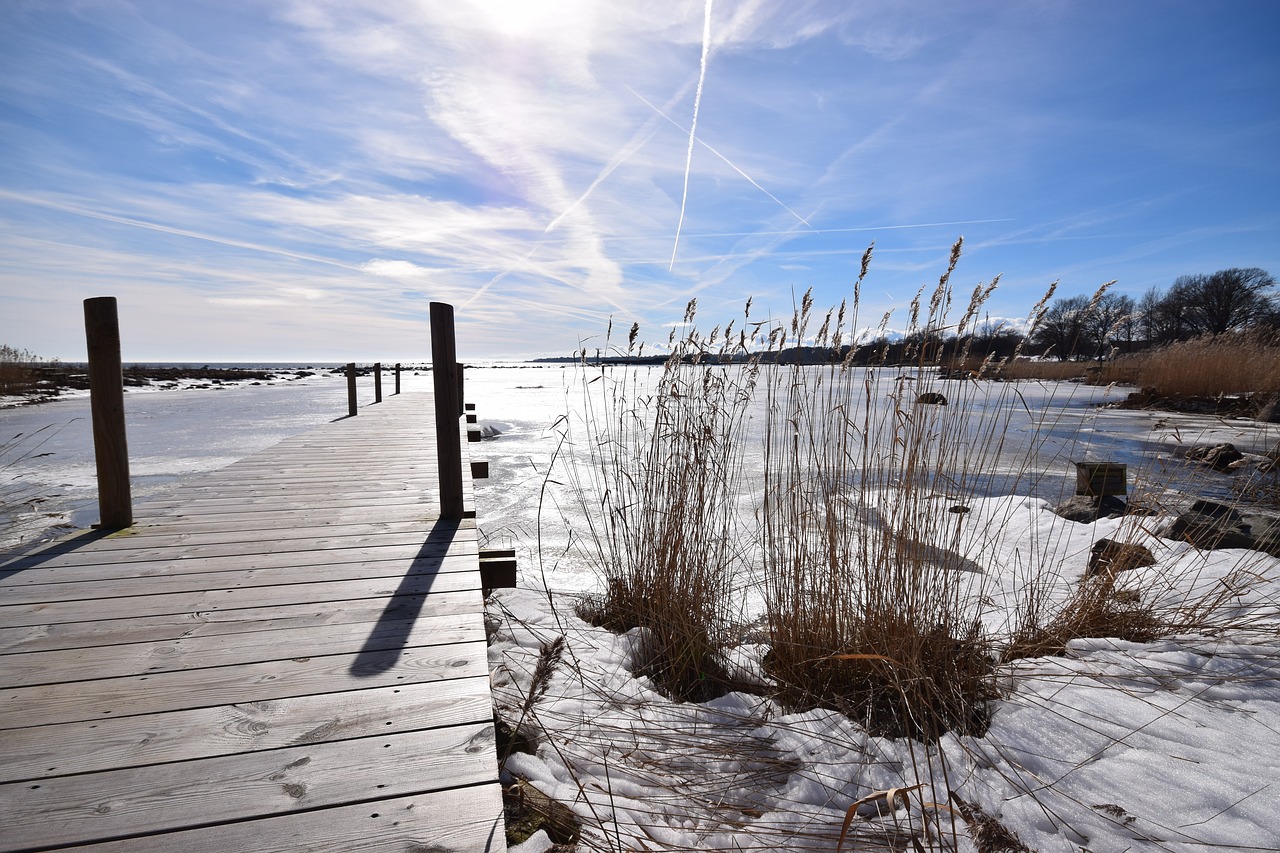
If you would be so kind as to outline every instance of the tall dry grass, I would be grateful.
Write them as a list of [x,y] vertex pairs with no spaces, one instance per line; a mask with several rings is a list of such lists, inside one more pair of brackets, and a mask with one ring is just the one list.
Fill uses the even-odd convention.
[[[582,497],[604,590],[583,607],[588,620],[620,631],[641,628],[638,670],[671,698],[699,700],[736,686],[729,661],[747,596],[759,595],[768,649],[757,686],[787,709],[834,708],[872,734],[906,739],[908,760],[901,768],[909,838],[946,839],[940,849],[960,849],[959,834],[999,833],[1000,823],[963,797],[971,769],[951,763],[977,742],[964,736],[936,745],[946,734],[983,735],[993,704],[1027,668],[1017,659],[1067,653],[1073,639],[1114,637],[1134,641],[1225,630],[1252,577],[1248,564],[1220,579],[1157,569],[1081,576],[1057,535],[1074,523],[1057,518],[1058,530],[1018,540],[1011,570],[1002,530],[1008,517],[978,515],[985,496],[1023,494],[1046,465],[1066,467],[1077,446],[1046,454],[1045,445],[1062,424],[1025,401],[1026,383],[981,381],[1009,364],[990,360],[972,364],[970,378],[946,381],[938,367],[966,359],[965,337],[994,285],[981,285],[956,306],[950,281],[962,248],[958,242],[936,286],[917,295],[907,319],[912,339],[921,341],[906,364],[858,366],[835,356],[849,353],[872,253],[866,252],[850,303],[820,314],[807,293],[786,323],[754,323],[747,308],[742,331],[698,333],[691,304],[684,337],[667,339],[672,357],[654,370],[582,366],[585,414],[577,438],[591,460],[572,485]],[[750,812],[741,790],[787,768],[787,756],[725,727],[718,706],[681,705],[692,721],[710,713],[720,721],[689,731],[665,717],[641,726],[654,751],[671,750],[672,796],[717,818],[727,805]],[[630,733],[643,775],[658,772],[630,723],[613,731],[543,713],[540,725],[574,732],[558,749],[563,760],[592,763],[590,748],[574,760],[572,746]],[[716,761],[769,765],[693,784],[688,761],[723,748]],[[1150,519],[1130,515],[1109,538],[1124,544],[1150,540]],[[776,356],[795,345],[828,349],[832,358],[805,365]],[[1035,797],[1041,781],[1011,776],[1008,784]],[[1004,577],[984,571],[1004,547]],[[1067,383],[1054,403],[1066,403],[1079,385]],[[627,849],[614,826],[615,839],[599,849]],[[836,838],[814,838],[814,849],[830,849]],[[635,327],[622,354],[637,352]],[[1053,293],[1030,311],[1033,324]],[[658,824],[667,804],[652,803]],[[851,799],[850,816],[869,798]]]
[[1107,364],[1102,371],[1102,382],[1115,382],[1150,388],[1165,396],[1219,396],[1250,393],[1272,395],[1280,395],[1280,342],[1274,333],[1253,332],[1233,335],[1206,336],[1144,352],[1120,357]]
[[[983,727],[990,659],[980,620],[964,600],[967,558],[959,552],[928,544],[938,528],[957,528],[963,502],[1002,444],[998,417],[977,433],[953,428],[962,405],[917,402],[965,395],[966,383],[935,387],[940,347],[918,347],[911,368],[899,369],[885,397],[881,371],[838,364],[818,369],[799,366],[772,374],[767,399],[762,530],[766,607],[772,649],[765,663],[778,688],[778,699],[791,708],[830,707],[853,717],[875,734],[935,739],[944,730],[980,731]],[[931,342],[946,324],[952,300],[950,278],[961,252],[957,241],[947,270],[925,303],[919,293],[910,310],[907,337]],[[852,303],[825,317],[814,345],[839,350],[845,328],[857,328],[860,289],[871,258],[866,254]],[[813,317],[807,296],[788,329],[792,341],[806,340]],[[959,326],[976,317],[985,295],[978,289]]]
[[[1070,443],[1047,455],[1045,438],[1058,425],[1047,412],[1032,413],[1017,383],[942,379],[941,367],[964,361],[975,320],[997,284],[978,284],[965,301],[956,301],[951,280],[963,246],[958,240],[936,285],[917,294],[906,319],[906,339],[917,342],[907,363],[854,365],[862,286],[872,258],[868,249],[850,301],[819,315],[807,293],[786,323],[754,323],[748,309],[741,328],[698,332],[691,302],[683,338],[669,337],[670,357],[656,372],[583,365],[589,475],[574,485],[591,498],[585,513],[605,589],[581,611],[590,621],[620,631],[643,627],[644,648],[639,670],[671,697],[703,700],[734,686],[726,655],[751,590],[760,595],[770,649],[763,663],[776,699],[792,710],[824,706],[842,712],[875,734],[932,741],[947,732],[982,733],[999,660],[1060,652],[1072,638],[1118,636],[1137,640],[1158,636],[1190,621],[1159,612],[1109,577],[1080,582],[1064,594],[1062,555],[1045,551],[1027,555],[1004,619],[992,619],[991,580],[984,575],[983,551],[999,537],[1000,519],[979,530],[965,524],[971,503],[991,494],[1022,494],[1048,464],[1067,468]],[[799,345],[831,355],[808,364],[777,356]],[[972,377],[995,375],[1017,359],[978,363]],[[1052,287],[1029,314],[1034,325],[1052,295]],[[1146,533],[1135,523],[1123,535],[1138,540]],[[635,326],[623,354],[637,354]]]
[[[585,511],[605,585],[604,595],[584,603],[580,613],[589,621],[620,631],[638,627],[646,631],[640,671],[670,696],[701,701],[724,692],[731,682],[721,655],[734,620],[734,572],[741,564],[744,538],[739,502],[747,472],[743,464],[744,437],[759,366],[754,360],[736,365],[727,358],[735,348],[732,326],[703,337],[693,330],[697,301],[690,302],[683,320],[692,330],[681,339],[669,338],[670,355],[656,377],[624,368],[599,367],[584,386],[586,418],[582,424],[591,457],[589,482],[579,482],[579,494],[592,496]],[[626,354],[637,354],[638,326],[631,327]]]

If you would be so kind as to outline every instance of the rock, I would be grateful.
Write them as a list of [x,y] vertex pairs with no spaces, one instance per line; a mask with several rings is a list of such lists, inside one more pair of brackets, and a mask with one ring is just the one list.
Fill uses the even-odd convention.
[[1158,533],[1162,538],[1184,541],[1203,549],[1254,548],[1255,542],[1250,526],[1239,512],[1227,505],[1205,500],[1197,500],[1188,511],[1178,515]]
[[1270,423],[1280,423],[1280,399],[1272,398],[1262,403],[1255,417],[1259,421]]
[[1216,445],[1203,445],[1192,447],[1186,451],[1185,457],[1208,465],[1219,471],[1227,471],[1232,464],[1244,458],[1243,454],[1232,443],[1224,443]]
[[1280,557],[1280,519],[1273,516],[1250,514],[1245,514],[1242,521],[1248,526],[1253,542],[1252,549],[1264,552],[1272,556]]
[[1084,495],[1076,495],[1055,507],[1053,511],[1067,520],[1079,523],[1092,523],[1101,518],[1110,518],[1124,516],[1128,509],[1126,501],[1116,496],[1106,496],[1099,499]]
[[947,406],[947,400],[942,394],[935,392],[925,392],[918,395],[915,403],[922,404],[938,405]]
[[1141,545],[1103,538],[1096,541],[1092,547],[1085,577],[1088,578],[1100,573],[1114,574],[1142,567],[1155,565],[1156,561],[1150,550]]

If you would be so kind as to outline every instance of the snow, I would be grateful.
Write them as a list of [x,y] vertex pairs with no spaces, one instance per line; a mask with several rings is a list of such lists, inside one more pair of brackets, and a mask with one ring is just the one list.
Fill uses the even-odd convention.
[[[536,739],[536,753],[512,753],[503,764],[507,781],[522,777],[571,809],[583,823],[582,850],[834,850],[851,805],[867,798],[850,819],[844,849],[908,849],[913,836],[929,849],[971,851],[983,813],[1030,849],[1050,851],[1280,850],[1280,607],[1280,561],[1251,550],[1203,551],[1153,535],[1160,518],[1066,522],[1051,511],[1059,487],[1072,479],[1071,460],[1127,461],[1135,475],[1165,489],[1225,489],[1230,477],[1173,463],[1179,445],[1229,440],[1248,453],[1262,453],[1275,445],[1275,428],[1249,421],[1096,409],[1106,390],[1021,384],[1026,407],[1010,420],[1009,440],[1046,438],[1036,457],[1047,477],[1021,482],[1022,492],[978,494],[935,545],[960,550],[973,564],[969,588],[990,631],[1004,631],[1019,584],[1036,571],[1058,600],[1072,593],[1087,566],[1090,545],[1104,536],[1142,543],[1155,555],[1156,565],[1126,572],[1120,584],[1169,609],[1212,593],[1232,631],[1181,635],[1141,644],[1109,639],[1072,640],[1065,656],[1018,660],[1001,666],[990,726],[982,736],[946,734],[935,744],[875,737],[832,710],[789,712],[764,696],[739,691],[702,704],[670,702],[632,671],[643,628],[619,636],[584,623],[573,610],[579,596],[599,583],[575,524],[581,509],[562,465],[578,450],[564,440],[562,416],[584,417],[572,369],[553,366],[468,370],[467,396],[496,435],[471,449],[475,458],[489,460],[492,479],[476,483],[483,538],[518,550],[521,589],[496,591],[489,602],[491,679],[500,717]],[[345,382],[324,374],[284,386],[126,395],[136,495],[149,496],[318,423],[345,415]],[[4,437],[52,424],[61,431],[40,450],[52,456],[0,459],[7,491],[33,501],[2,520],[6,542],[29,541],[47,521],[83,526],[92,520],[92,457],[85,400],[69,400],[0,412]],[[761,679],[762,637],[745,630],[733,661]],[[564,646],[532,696],[538,661],[559,637]],[[541,832],[517,848],[524,853],[546,853],[552,841]],[[429,375],[406,379],[406,390],[429,387]],[[759,611],[759,600],[746,596],[744,618]]]
[[[1002,672],[1006,690],[983,737],[946,735],[937,746],[875,738],[833,710],[788,714],[768,699],[737,692],[705,704],[671,703],[627,670],[636,638],[591,627],[573,615],[573,598],[529,590],[496,591],[489,609],[498,622],[490,652],[499,715],[540,735],[536,754],[513,753],[504,764],[508,779],[523,778],[572,808],[583,823],[585,849],[765,850],[833,850],[849,805],[876,792],[925,783],[893,811],[864,804],[850,827],[861,844],[880,844],[907,830],[970,851],[966,822],[948,805],[950,791],[979,806],[1031,849],[1047,851],[1274,849],[1280,833],[1273,786],[1280,782],[1280,641],[1274,636],[1178,637],[1140,645],[1107,639],[1071,641],[1068,656],[1017,661]],[[540,649],[562,635],[568,648],[542,696],[525,708]],[[1272,594],[1280,580],[1271,564]]]
[[[844,849],[903,849],[914,836],[929,850],[993,850],[993,826],[1027,849],[1050,851],[1280,849],[1280,820],[1273,805],[1280,782],[1280,561],[1256,551],[1204,551],[1154,535],[1165,515],[1071,523],[1052,512],[1059,488],[1074,479],[1071,461],[1125,461],[1144,496],[1167,514],[1184,494],[1229,494],[1229,477],[1186,467],[1175,457],[1185,445],[1231,441],[1247,453],[1262,454],[1275,444],[1274,428],[1248,421],[1095,408],[1106,392],[1028,384],[1020,390],[1029,410],[1009,423],[1010,442],[1024,438],[1049,476],[1023,483],[1032,493],[978,495],[934,545],[960,551],[972,565],[970,594],[990,631],[1007,631],[1019,588],[1034,574],[1056,601],[1078,588],[1094,542],[1105,537],[1146,546],[1157,564],[1125,572],[1117,584],[1170,613],[1206,596],[1218,601],[1217,623],[1240,627],[1211,636],[1191,634],[1140,644],[1111,639],[1072,640],[1064,656],[1020,660],[1000,666],[990,728],[981,736],[947,734],[936,744],[878,738],[832,710],[791,713],[763,696],[737,692],[703,704],[672,702],[630,671],[643,628],[616,636],[575,616],[578,593],[599,589],[587,552],[574,540],[572,480],[557,466],[577,451],[547,427],[559,411],[582,412],[568,393],[538,421],[518,418],[513,398],[486,394],[479,410],[504,418],[506,435],[483,449],[497,478],[477,486],[483,524],[502,524],[523,549],[521,589],[494,592],[488,611],[495,628],[490,653],[498,715],[538,741],[535,754],[512,753],[503,765],[507,780],[526,779],[573,810],[584,827],[580,848],[606,850],[834,850],[852,805]],[[759,660],[767,647],[746,636],[730,657],[739,671],[763,678]],[[529,697],[540,654],[561,636],[566,647],[541,691]],[[747,595],[743,617],[758,616],[760,601]]]

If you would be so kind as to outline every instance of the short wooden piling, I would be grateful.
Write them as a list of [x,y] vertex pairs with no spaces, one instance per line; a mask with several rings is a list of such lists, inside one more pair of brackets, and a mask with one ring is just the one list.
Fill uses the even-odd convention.
[[464,413],[465,389],[465,384],[464,375],[465,365],[459,363],[455,365],[457,381],[457,398],[458,406],[457,415],[460,416]]
[[133,524],[126,429],[123,399],[123,378],[116,297],[98,297],[83,300],[87,344],[92,424],[98,485],[100,527],[107,529],[123,529]]
[[399,395],[401,392],[401,363],[396,363],[394,367],[394,395]]
[[374,363],[374,377],[375,403],[382,403],[382,367],[381,363]]
[[432,302],[430,308],[432,362],[438,471],[442,518],[464,518],[463,481],[461,463],[461,442],[459,418],[462,412],[461,378],[457,363],[453,306],[446,303]]
[[353,417],[357,415],[356,369],[354,363],[348,363],[346,366],[346,372],[348,396],[348,402],[349,416]]

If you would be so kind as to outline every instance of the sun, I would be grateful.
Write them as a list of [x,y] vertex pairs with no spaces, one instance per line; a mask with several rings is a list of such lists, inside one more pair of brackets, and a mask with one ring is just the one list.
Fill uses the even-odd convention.
[[557,20],[562,18],[565,4],[546,0],[473,0],[473,6],[482,13],[489,29],[498,34],[513,39],[536,39],[557,26]]

